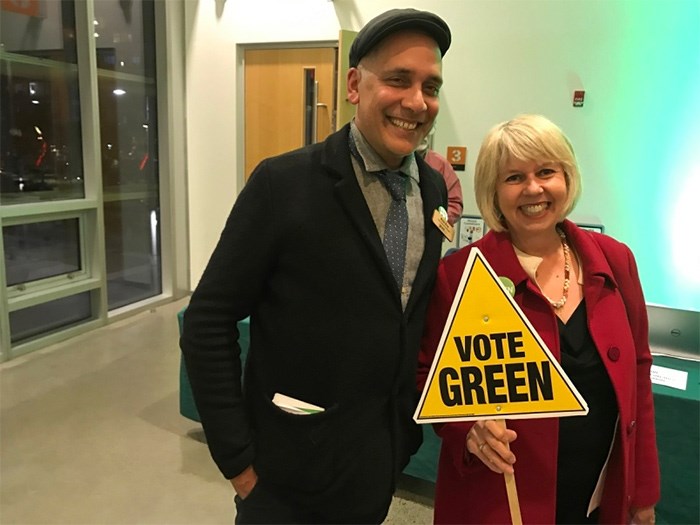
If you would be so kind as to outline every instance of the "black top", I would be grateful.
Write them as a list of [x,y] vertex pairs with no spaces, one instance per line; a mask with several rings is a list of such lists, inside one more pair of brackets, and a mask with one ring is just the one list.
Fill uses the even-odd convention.
[[566,324],[558,320],[561,352],[561,363],[565,372],[588,404],[589,412],[586,416],[564,417],[560,419],[557,482],[556,524],[566,524],[596,523],[597,512],[586,518],[589,503],[610,448],[618,412],[615,394],[603,363],[588,330],[586,307],[582,301]]

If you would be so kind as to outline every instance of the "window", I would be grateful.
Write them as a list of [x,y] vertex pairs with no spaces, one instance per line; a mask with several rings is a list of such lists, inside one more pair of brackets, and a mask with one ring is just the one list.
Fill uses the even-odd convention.
[[169,12],[183,14],[173,3],[150,0],[1,0],[0,11],[0,361],[31,351],[52,341],[106,323],[112,311],[115,318],[163,299],[160,150],[171,151],[159,144],[158,85],[156,75],[156,17],[164,30]]
[[92,318],[92,309],[91,291],[81,293],[42,303],[41,304],[10,312],[9,317],[11,340],[13,344],[41,335],[54,332],[58,329],[67,327]]
[[80,242],[80,226],[78,217],[69,219],[57,220],[5,226],[3,228],[6,280],[6,286],[22,285],[55,276],[66,275],[71,276],[82,269],[82,260]]
[[97,52],[100,126],[107,276],[108,288],[107,295],[110,310],[159,294],[162,290],[160,251],[160,216],[157,114],[154,21],[154,4],[152,0],[136,0],[132,2],[95,2],[95,43]]
[[82,156],[79,90],[75,35],[75,15],[72,2],[24,2],[28,5],[38,4],[42,9],[42,16],[29,16],[23,13],[3,10],[0,19],[0,28],[2,32],[2,51],[0,55],[0,154],[0,201],[1,205],[81,198],[85,196]]

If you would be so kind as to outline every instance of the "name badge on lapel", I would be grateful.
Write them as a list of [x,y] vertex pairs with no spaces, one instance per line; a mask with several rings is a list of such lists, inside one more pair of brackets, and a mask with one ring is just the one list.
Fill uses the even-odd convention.
[[447,240],[451,242],[454,238],[454,227],[448,223],[448,216],[446,210],[441,206],[434,211],[432,218],[433,222],[442,233]]

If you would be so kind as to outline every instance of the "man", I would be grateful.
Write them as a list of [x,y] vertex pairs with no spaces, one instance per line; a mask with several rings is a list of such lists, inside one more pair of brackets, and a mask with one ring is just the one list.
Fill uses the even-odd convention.
[[[387,514],[397,476],[420,444],[421,432],[411,419],[416,402],[415,373],[419,341],[441,247],[441,233],[432,222],[433,211],[446,204],[446,189],[441,177],[413,153],[432,125],[438,110],[442,55],[449,49],[451,34],[444,21],[432,13],[400,8],[385,13],[370,21],[358,34],[349,52],[348,99],[357,106],[354,121],[321,143],[265,160],[257,167],[236,202],[216,248],[186,310],[181,344],[193,392],[213,459],[236,491],[237,523],[380,523]],[[236,322],[250,315],[250,346],[243,383]],[[402,181],[405,196],[394,197],[389,192],[390,178]],[[305,413],[305,402],[317,408]]]
[[454,226],[461,217],[463,209],[463,200],[461,184],[457,175],[449,161],[443,156],[431,148],[431,138],[436,128],[433,128],[416,150],[424,159],[428,165],[442,174],[447,188],[448,196],[448,221],[450,225]]

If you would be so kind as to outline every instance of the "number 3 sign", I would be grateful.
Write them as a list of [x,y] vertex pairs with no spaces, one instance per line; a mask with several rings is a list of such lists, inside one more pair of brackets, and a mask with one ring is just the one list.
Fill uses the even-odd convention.
[[447,159],[450,163],[455,171],[463,171],[465,170],[467,151],[467,147],[455,147],[451,146],[447,148]]

